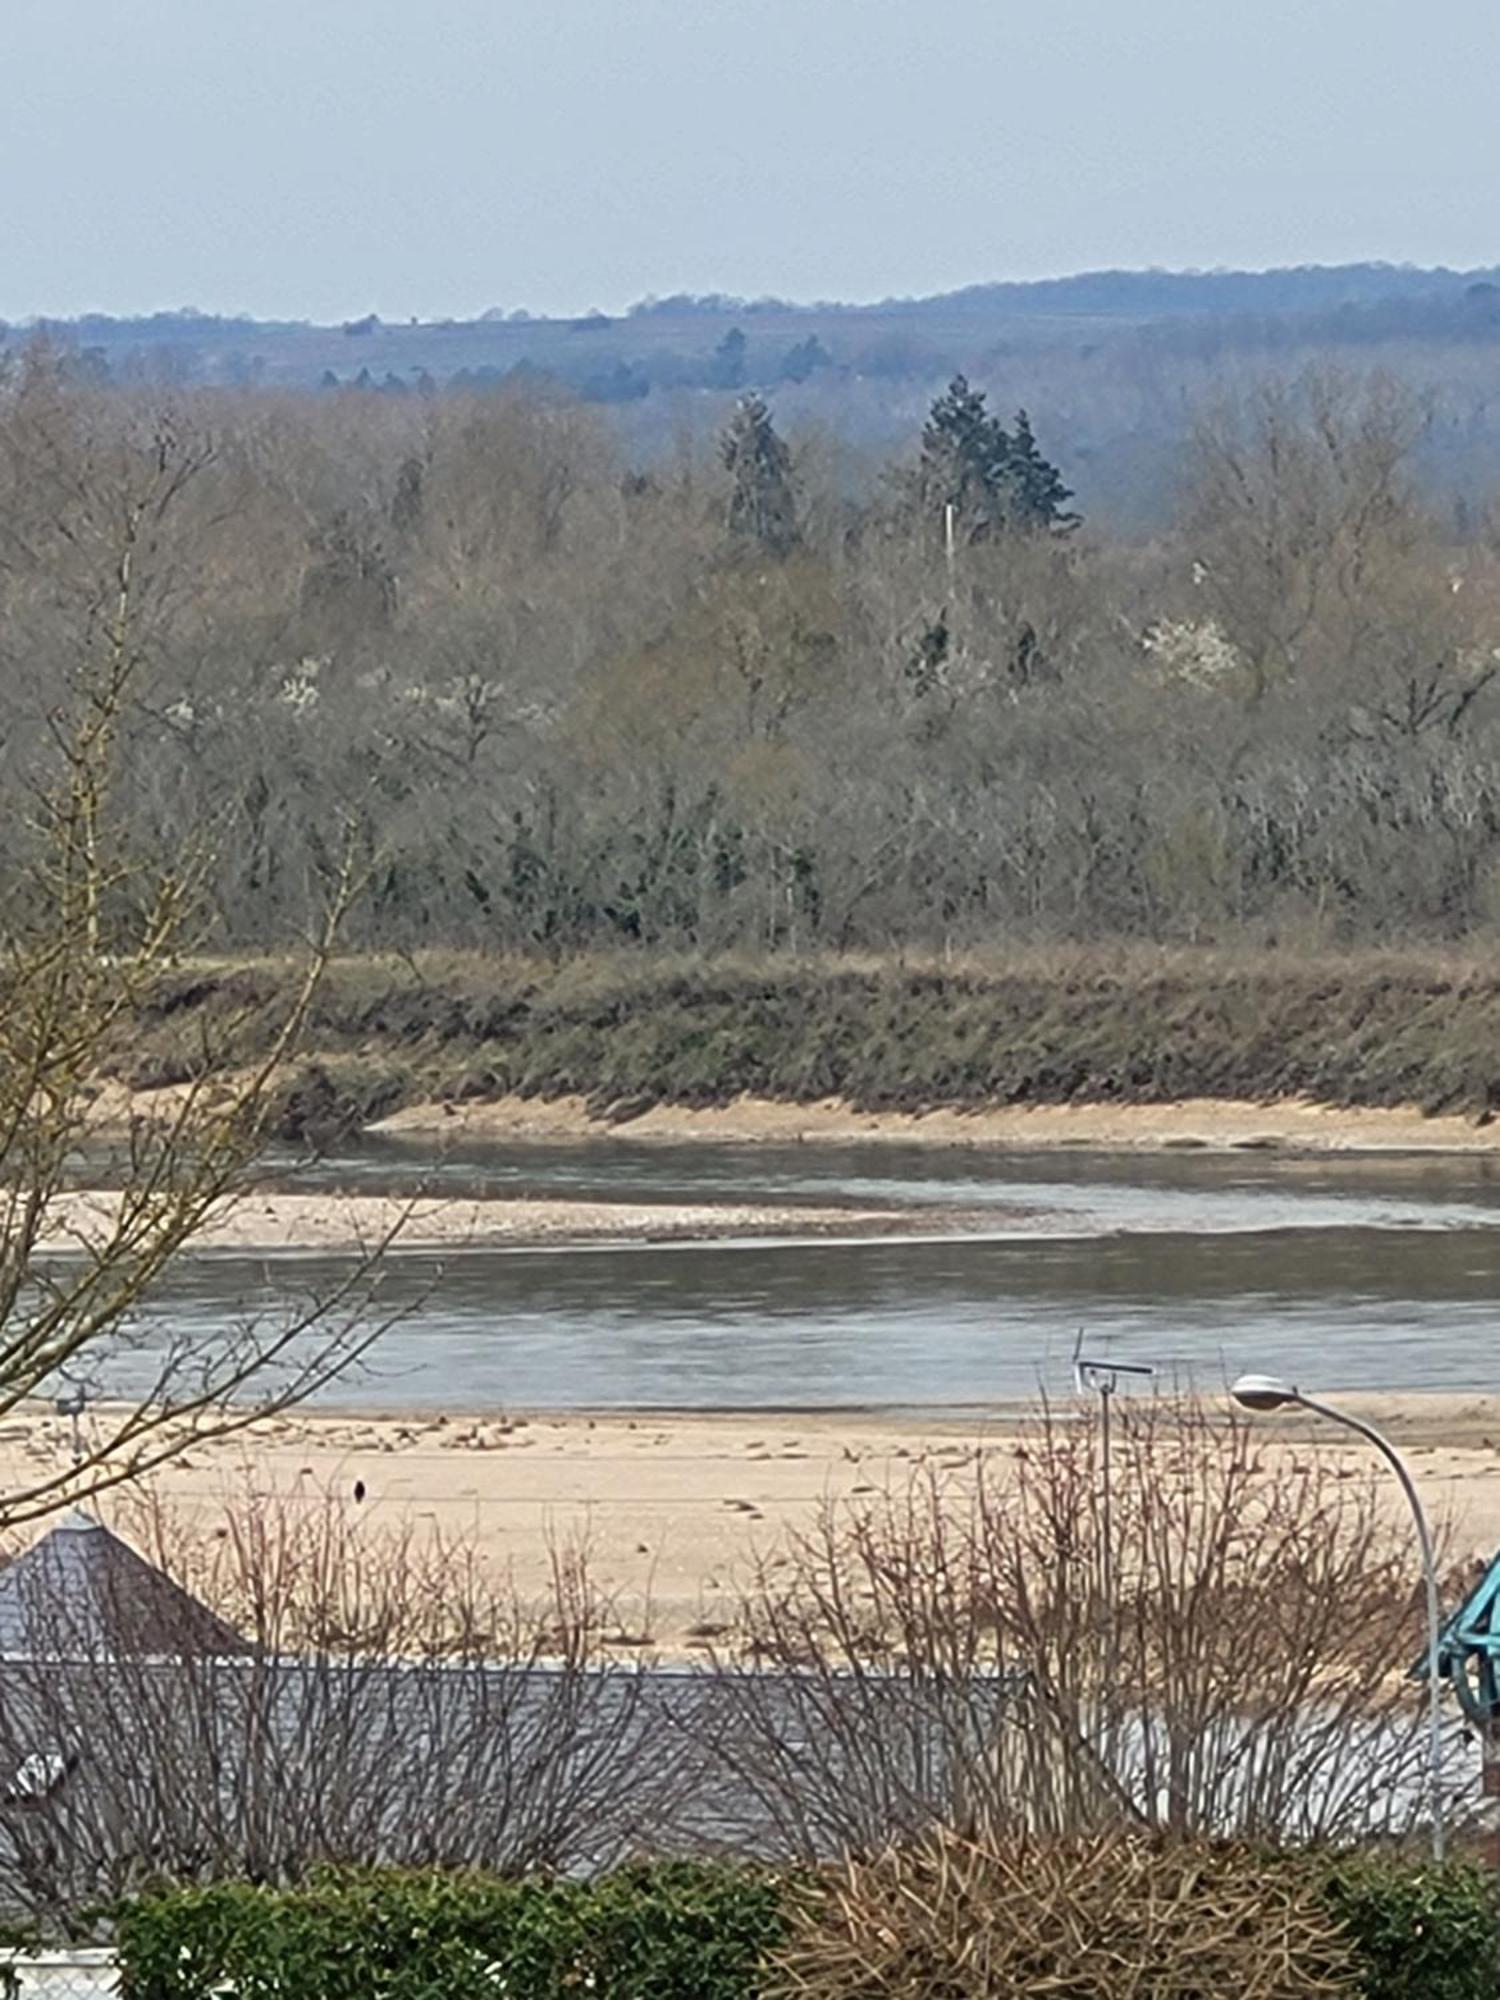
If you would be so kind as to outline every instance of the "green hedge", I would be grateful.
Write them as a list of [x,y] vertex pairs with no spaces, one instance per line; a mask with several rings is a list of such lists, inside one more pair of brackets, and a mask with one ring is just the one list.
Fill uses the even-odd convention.
[[1472,1864],[1457,1860],[1440,1868],[1415,1866],[1397,1858],[1364,1853],[1331,1862],[1324,1892],[1332,1909],[1356,1941],[1362,1963],[1364,2000],[1500,2000],[1500,1918],[1494,1877]]
[[739,1868],[673,1864],[607,1875],[591,1883],[391,1872],[321,1878],[284,1892],[236,1884],[170,1891],[141,1899],[122,1912],[118,1928],[125,2000],[201,2000],[233,1993],[240,2000],[745,2000],[757,1990],[757,1968],[784,1933],[781,1884],[774,1877]]
[[[287,1891],[237,1884],[163,1891],[129,1904],[118,1920],[124,2000],[420,2000],[756,2000],[766,1959],[786,1935],[789,1920],[785,1878],[736,1866],[671,1864],[623,1871],[589,1883],[389,1872],[324,1876]],[[1329,1862],[1325,1893],[1358,1944],[1363,2000],[1500,2000],[1500,1936],[1493,1882],[1481,1870],[1460,1862],[1438,1870],[1363,1854]]]

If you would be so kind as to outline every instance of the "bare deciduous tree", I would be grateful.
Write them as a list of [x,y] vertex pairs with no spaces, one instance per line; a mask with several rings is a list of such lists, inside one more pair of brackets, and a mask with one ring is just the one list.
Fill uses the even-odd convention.
[[13,477],[35,468],[32,516],[0,539],[0,588],[17,588],[16,539],[44,550],[57,575],[33,631],[48,630],[59,679],[38,722],[33,781],[8,795],[3,838],[9,859],[0,919],[0,1413],[40,1395],[88,1388],[104,1400],[83,1465],[39,1474],[0,1497],[0,1520],[10,1526],[145,1470],[207,1435],[221,1434],[313,1392],[360,1355],[379,1331],[379,1318],[361,1311],[380,1244],[372,1244],[331,1294],[292,1303],[282,1316],[230,1324],[208,1342],[156,1338],[148,1317],[155,1286],[212,1215],[252,1185],[272,1112],[355,886],[353,865],[337,825],[319,920],[258,1059],[227,1072],[206,1045],[189,1058],[169,1111],[137,1122],[111,1164],[118,1188],[92,1204],[69,1191],[80,1149],[89,1147],[100,1074],[164,973],[198,938],[204,885],[215,858],[215,827],[182,830],[170,849],[145,852],[132,842],[126,747],[174,623],[198,586],[185,566],[207,559],[209,525],[190,505],[215,468],[212,433],[170,414],[95,432],[96,412],[60,401],[44,379],[24,396],[0,460]]
[[745,1602],[749,1660],[725,1660],[716,1752],[750,1814],[746,1833],[792,1855],[867,1852],[934,1822],[975,1832],[1069,1834],[1129,1825],[1186,1834],[1285,1842],[1407,1830],[1423,1812],[1424,1720],[1416,1690],[1403,1674],[1421,1643],[1408,1537],[1379,1513],[1373,1481],[1323,1457],[1272,1466],[1248,1429],[1189,1403],[1163,1399],[1133,1405],[1115,1434],[1108,1511],[1098,1426],[1047,1423],[1040,1437],[962,1477],[928,1472],[872,1502],[825,1509],[816,1529],[793,1539],[789,1565],[767,1567]]

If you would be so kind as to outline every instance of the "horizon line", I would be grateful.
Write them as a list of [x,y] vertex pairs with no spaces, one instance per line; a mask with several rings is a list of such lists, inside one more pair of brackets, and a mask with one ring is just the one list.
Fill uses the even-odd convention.
[[1107,279],[1179,279],[1258,278],[1360,272],[1480,280],[1500,274],[1500,264],[1460,266],[1372,256],[1338,261],[1255,265],[1102,265],[1035,276],[979,278],[931,292],[891,293],[868,299],[801,299],[770,293],[744,295],[720,290],[644,292],[621,308],[609,312],[593,303],[578,310],[481,307],[467,314],[387,314],[368,307],[330,318],[183,303],[120,312],[100,305],[68,311],[29,310],[18,315],[0,314],[0,327],[17,332],[95,320],[121,323],[167,319],[330,329],[369,320],[387,329],[504,323],[545,325],[601,319],[616,322],[647,316],[681,299],[687,309],[705,313],[866,313],[942,303],[984,292],[1026,292]]

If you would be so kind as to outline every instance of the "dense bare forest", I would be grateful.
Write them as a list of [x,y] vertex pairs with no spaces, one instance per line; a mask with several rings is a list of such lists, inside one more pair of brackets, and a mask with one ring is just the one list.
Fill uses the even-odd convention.
[[[1381,376],[1306,370],[1206,393],[1194,413],[1169,526],[1134,538],[1075,519],[1050,437],[960,383],[888,462],[857,465],[827,432],[789,427],[752,396],[718,437],[636,463],[611,413],[546,388],[395,398],[91,386],[67,355],[33,347],[12,360],[0,396],[0,666],[5,694],[5,842],[19,852],[30,772],[107,639],[135,662],[111,837],[138,854],[201,853],[206,937],[236,951],[272,948],[303,929],[353,827],[365,883],[349,941],[384,949],[944,949],[1023,940],[1245,940],[1301,947],[1488,935],[1500,913],[1500,559],[1489,514],[1435,505],[1416,474],[1430,416],[1419,396]],[[110,921],[130,922],[126,886]]]

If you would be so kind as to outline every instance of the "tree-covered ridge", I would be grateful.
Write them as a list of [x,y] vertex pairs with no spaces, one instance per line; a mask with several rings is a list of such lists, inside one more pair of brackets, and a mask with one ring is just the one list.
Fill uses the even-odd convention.
[[498,306],[471,320],[385,320],[367,311],[326,327],[183,310],[130,320],[100,314],[0,328],[0,347],[21,348],[39,334],[65,354],[78,378],[93,386],[292,390],[389,399],[548,389],[619,410],[636,448],[663,458],[683,434],[717,431],[746,392],[774,400],[783,421],[818,425],[855,450],[888,457],[909,437],[914,418],[957,374],[990,387],[999,411],[1025,407],[1090,514],[1135,527],[1161,524],[1170,510],[1188,410],[1225,367],[1379,366],[1442,409],[1424,449],[1424,471],[1444,495],[1477,505],[1500,458],[1500,413],[1489,392],[1489,356],[1500,336],[1500,270],[1425,270],[1376,264],[1263,272],[1105,272],[1031,283],[980,284],[950,295],[857,306],[687,295],[643,301],[626,313],[549,318]]

